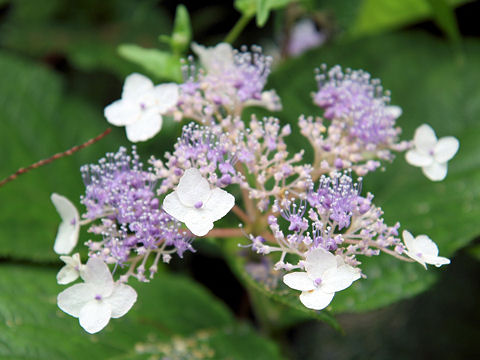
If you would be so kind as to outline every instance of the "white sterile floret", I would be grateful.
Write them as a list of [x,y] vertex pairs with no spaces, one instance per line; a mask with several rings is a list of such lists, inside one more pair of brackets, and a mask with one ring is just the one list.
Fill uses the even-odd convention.
[[70,283],[76,280],[81,274],[84,271],[85,265],[82,264],[79,253],[76,253],[71,256],[60,256],[60,258],[66,265],[61,269],[57,275],[57,283],[63,285]]
[[219,188],[215,188],[211,189],[207,180],[203,178],[198,169],[194,168],[186,169],[180,180],[176,190],[165,197],[163,204],[163,209],[170,215],[179,221],[184,223],[191,232],[197,236],[205,236],[213,227],[213,222],[222,218],[231,210],[235,202],[235,198],[227,192]]
[[355,281],[361,277],[359,269],[353,267],[344,263],[343,258],[335,255],[321,248],[312,250],[306,255],[305,266],[305,272],[293,272],[285,275],[283,278],[284,283],[293,289],[302,291],[300,297],[300,301],[308,308],[316,310],[321,310],[328,306],[332,300],[336,292],[346,289]]
[[405,252],[409,257],[418,262],[422,265],[427,269],[426,264],[431,264],[437,267],[450,263],[450,260],[447,258],[438,256],[439,251],[437,245],[426,235],[420,235],[414,238],[412,234],[404,229],[403,234],[403,238],[405,245],[407,249]]
[[54,251],[58,254],[69,254],[77,244],[79,235],[80,223],[80,216],[75,206],[65,197],[55,193],[51,194],[51,200],[60,216],[62,220],[58,228],[57,234],[54,245]]
[[137,294],[133,288],[127,285],[118,282],[114,282],[111,274],[106,264],[100,258],[90,258],[86,265],[84,270],[80,275],[85,282],[71,286],[59,294],[57,298],[57,302],[60,309],[66,313],[74,317],[79,318],[80,325],[89,333],[95,333],[103,329],[108,323],[111,318],[118,318],[126,314],[134,304],[137,298]]
[[447,162],[454,157],[459,147],[459,141],[455,137],[449,136],[437,140],[434,130],[427,124],[424,124],[416,129],[413,141],[414,147],[406,153],[406,159],[408,163],[414,166],[421,167],[423,172],[426,177],[433,181],[441,181],[447,176]]
[[220,43],[213,47],[206,47],[192,42],[191,48],[198,57],[202,65],[208,73],[221,73],[230,68],[234,66],[234,54],[233,49],[230,44],[226,43]]
[[137,73],[133,73],[126,78],[123,88],[122,98],[107,106],[103,112],[108,122],[116,126],[125,126],[127,138],[132,142],[145,141],[152,138],[161,130],[162,124],[162,114],[164,114],[177,104],[179,95],[178,85],[173,83],[164,84],[155,86],[149,78]]

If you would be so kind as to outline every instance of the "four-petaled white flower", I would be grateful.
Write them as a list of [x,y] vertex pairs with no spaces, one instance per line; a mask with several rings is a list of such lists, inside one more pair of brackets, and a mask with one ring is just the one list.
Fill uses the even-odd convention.
[[344,263],[342,257],[333,254],[321,248],[312,250],[306,255],[305,266],[306,272],[293,272],[285,275],[283,278],[284,283],[293,289],[302,291],[300,299],[304,306],[311,309],[320,310],[328,306],[332,300],[336,292],[343,290],[349,287],[353,282],[361,277],[359,270],[349,265]]
[[125,126],[127,138],[132,142],[145,141],[153,137],[161,130],[162,124],[162,114],[164,114],[171,108],[177,104],[179,95],[178,85],[171,83],[155,86],[149,78],[137,73],[133,73],[126,78],[123,88],[122,98],[107,106],[103,112],[108,122],[116,126]]
[[234,206],[235,200],[233,196],[227,192],[219,188],[215,188],[211,189],[207,180],[203,178],[198,169],[194,168],[186,169],[180,180],[176,190],[165,197],[163,204],[163,209],[170,215],[179,221],[183,222],[194,235],[203,236],[207,234],[213,227],[213,222],[225,216]]
[[60,258],[66,265],[58,272],[57,277],[57,283],[63,285],[70,283],[76,280],[81,274],[84,271],[85,265],[82,264],[79,253],[76,253],[71,256],[60,256]]
[[438,140],[433,129],[428,124],[424,124],[416,129],[413,141],[414,147],[406,153],[406,159],[408,163],[414,166],[421,167],[423,172],[426,177],[433,181],[441,181],[447,176],[447,162],[454,157],[459,147],[459,140],[452,136],[444,137]]
[[220,43],[213,47],[206,47],[192,42],[191,48],[198,57],[201,63],[208,73],[213,74],[220,74],[228,70],[231,70],[234,66],[234,53],[233,49],[230,44],[226,43]]
[[438,256],[439,251],[437,245],[426,235],[420,235],[414,238],[412,234],[404,229],[403,234],[403,238],[405,245],[407,249],[405,252],[409,257],[418,262],[422,265],[427,269],[426,264],[431,264],[439,267],[442,265],[449,264],[450,260],[447,258]]
[[80,325],[89,333],[95,333],[103,329],[108,323],[111,318],[118,318],[126,314],[134,304],[137,298],[137,294],[133,288],[122,283],[114,282],[111,274],[106,264],[100,258],[90,258],[86,265],[84,270],[80,275],[85,282],[74,285],[61,292],[58,296],[57,301],[59,308],[66,313],[79,319]]
[[80,223],[80,216],[75,206],[65,197],[55,193],[51,194],[51,200],[60,216],[62,220],[58,228],[57,234],[54,245],[54,251],[58,254],[69,254],[77,244],[79,235]]
[[299,271],[287,274],[283,278],[284,283],[293,289],[303,291],[300,295],[300,300],[308,309],[321,310],[327,307],[332,300],[336,292],[347,288],[356,280],[360,279],[360,270],[346,264],[340,256],[331,253],[323,249],[319,248],[310,251],[307,255],[305,261],[305,271]]

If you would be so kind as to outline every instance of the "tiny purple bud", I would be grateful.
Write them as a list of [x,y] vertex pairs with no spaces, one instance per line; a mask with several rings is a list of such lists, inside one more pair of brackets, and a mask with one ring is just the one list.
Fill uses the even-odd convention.
[[334,164],[334,166],[338,169],[342,169],[343,167],[343,162],[340,158],[336,158],[338,159],[335,159]]

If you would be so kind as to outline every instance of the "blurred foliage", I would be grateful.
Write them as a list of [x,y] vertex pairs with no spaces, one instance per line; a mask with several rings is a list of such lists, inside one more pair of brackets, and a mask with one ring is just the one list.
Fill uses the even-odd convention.
[[457,6],[472,0],[404,0],[400,1],[396,0],[363,0],[358,11],[357,17],[348,30],[349,36],[356,37],[379,33],[403,26],[412,24],[433,17],[439,21],[443,29],[447,29],[447,33],[455,32],[451,14],[448,10],[448,6]]
[[[21,166],[25,166],[86,141],[104,131],[106,126],[100,112],[81,99],[64,95],[65,86],[59,75],[35,63],[7,53],[3,50],[0,54],[0,74],[2,81],[0,85],[0,120],[2,127],[0,134],[0,141],[5,152],[2,163],[1,177],[5,177],[14,172]],[[115,132],[101,142],[69,157],[60,160],[22,176],[0,189],[2,201],[0,207],[0,255],[5,256],[42,261],[58,258],[52,251],[52,244],[58,224],[59,218],[49,199],[51,192],[58,192],[70,198],[78,205],[77,199],[82,192],[83,186],[79,170],[81,165],[101,157],[106,152],[116,150],[119,145],[126,142]]]
[[8,6],[5,20],[0,27],[0,45],[5,48],[13,50],[32,57],[41,58],[54,55],[63,56],[74,66],[83,71],[100,70],[110,72],[115,74],[122,78],[136,69],[133,65],[116,55],[116,49],[119,44],[128,42],[150,47],[157,43],[158,34],[168,33],[171,28],[171,18],[152,0],[143,1],[127,0],[123,1],[105,0],[100,3],[90,0],[54,0],[46,1],[12,0],[7,2]]
[[286,6],[290,3],[296,0],[235,0],[234,3],[235,8],[239,11],[246,17],[251,17],[256,16],[256,23],[258,27],[263,27],[266,23],[269,17],[272,10],[277,10],[282,8]]
[[204,354],[203,358],[225,359],[228,355],[235,359],[280,359],[280,354],[273,343],[255,334],[249,326],[237,323],[229,310],[199,285],[186,278],[172,274],[159,274],[151,284],[135,284],[138,295],[138,301],[128,315],[120,319],[113,319],[107,329],[98,334],[90,335],[84,332],[78,324],[78,320],[67,315],[56,308],[56,296],[61,289],[55,280],[55,270],[37,266],[7,265],[0,265],[0,343],[0,358],[5,359],[47,359],[51,360],[78,359],[151,359],[153,355],[177,358],[188,358],[192,354]]

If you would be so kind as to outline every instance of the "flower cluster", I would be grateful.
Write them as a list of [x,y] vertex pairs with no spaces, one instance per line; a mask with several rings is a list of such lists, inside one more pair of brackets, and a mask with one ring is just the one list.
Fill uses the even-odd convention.
[[398,137],[401,131],[395,124],[396,119],[402,114],[399,107],[389,105],[389,96],[382,88],[379,81],[371,78],[369,74],[360,70],[343,72],[340,66],[335,66],[327,72],[324,65],[316,77],[319,89],[314,96],[314,103],[324,110],[323,116],[331,122],[327,125],[323,118],[301,117],[299,123],[302,134],[308,138],[315,151],[315,165],[320,169],[318,173],[326,173],[346,169],[351,169],[361,176],[376,169],[381,165],[380,160],[393,160],[392,151],[405,151],[409,146],[408,142],[398,142]]
[[199,58],[203,69],[197,70],[191,58],[184,66],[185,82],[180,85],[180,94],[176,119],[190,118],[205,124],[209,125],[227,115],[240,115],[245,107],[254,105],[261,106],[273,111],[281,109],[280,100],[274,91],[263,91],[270,69],[272,58],[262,55],[261,48],[253,46],[250,52],[244,47],[239,51],[232,49],[230,45],[225,43],[221,43],[211,49],[193,43],[192,48]]
[[220,126],[205,127],[194,123],[191,123],[183,127],[182,135],[175,144],[173,153],[166,152],[165,156],[166,160],[165,163],[152,157],[150,161],[155,169],[157,178],[162,180],[158,190],[159,194],[163,194],[170,190],[177,184],[185,169],[194,168],[198,169],[202,175],[206,177],[211,184],[220,187],[224,187],[234,183],[239,183],[243,182],[242,175],[236,170],[234,166],[237,160],[236,154],[237,150],[235,145],[230,138],[228,134],[222,132]]
[[381,210],[372,204],[373,195],[369,194],[363,198],[359,193],[359,187],[347,173],[337,173],[332,177],[322,176],[316,189],[312,184],[305,200],[299,200],[286,198],[282,203],[276,202],[272,209],[276,215],[270,215],[268,219],[269,226],[277,246],[255,243],[255,250],[260,253],[277,251],[281,253],[280,261],[276,264],[277,269],[290,270],[296,268],[302,268],[302,264],[295,265],[285,260],[285,256],[290,253],[303,258],[313,249],[320,248],[334,253],[342,257],[345,262],[353,266],[357,266],[361,263],[355,258],[358,254],[370,256],[378,255],[381,250],[400,256],[403,251],[403,246],[397,237],[399,224],[391,227],[384,224]]
[[[306,307],[319,310],[328,306],[335,294],[362,277],[360,256],[373,256],[385,253],[401,260],[439,266],[449,263],[449,259],[438,256],[438,248],[427,235],[414,236],[403,230],[403,242],[399,237],[399,223],[391,226],[384,223],[382,210],[372,203],[373,194],[361,194],[362,177],[354,179],[377,169],[383,160],[393,160],[393,151],[407,151],[406,160],[422,169],[431,180],[444,179],[448,162],[458,150],[458,141],[452,137],[437,139],[432,129],[425,125],[417,130],[413,144],[398,139],[401,130],[394,125],[401,112],[400,108],[389,105],[389,95],[364,71],[343,71],[337,66],[317,74],[319,89],[313,101],[324,110],[324,119],[301,116],[299,122],[301,133],[311,142],[315,157],[310,164],[304,159],[304,150],[294,153],[289,150],[285,139],[293,130],[275,117],[258,118],[253,115],[247,123],[240,117],[245,106],[260,105],[276,111],[281,107],[274,91],[263,91],[272,61],[256,47],[237,51],[222,43],[213,48],[192,45],[204,68],[197,71],[192,60],[185,65],[186,81],[180,85],[168,84],[156,86],[140,74],[129,75],[125,83],[122,98],[105,109],[106,120],[115,125],[126,125],[128,138],[133,141],[147,140],[159,131],[164,113],[173,114],[176,120],[190,118],[196,121],[184,126],[172,152],[167,152],[163,161],[152,156],[149,161],[150,167],[145,170],[134,148],[130,155],[124,147],[116,153],[109,153],[96,164],[83,166],[81,170],[86,189],[81,201],[87,210],[82,217],[66,198],[53,193],[52,200],[62,219],[54,247],[65,264],[57,276],[59,284],[67,284],[81,278],[84,282],[66,289],[58,296],[58,306],[67,313],[79,318],[80,324],[89,332],[97,332],[107,325],[110,319],[124,315],[136,300],[136,292],[125,283],[131,278],[147,282],[146,265],[152,279],[160,260],[168,263],[175,252],[181,258],[186,250],[193,251],[191,243],[194,236],[237,236],[248,233],[252,250],[260,255],[280,254],[272,270],[290,272],[283,277],[284,285],[301,291],[300,300]],[[99,237],[87,241],[89,260],[83,265],[78,253],[69,255],[77,244],[80,226],[88,224],[88,232]],[[232,211],[243,222],[242,229],[214,228],[214,223]],[[269,277],[273,255],[259,267],[250,266],[250,272],[258,278]],[[241,201],[225,190],[231,186],[237,187],[235,194],[241,194]],[[108,264],[114,265],[115,282]],[[277,286],[279,276],[269,286]]]
[[106,262],[122,265],[134,254],[143,257],[142,264],[138,267],[136,276],[140,280],[145,281],[144,266],[150,253],[157,253],[154,269],[161,255],[166,262],[175,251],[180,257],[185,250],[192,250],[189,235],[180,230],[180,223],[159,208],[159,200],[156,196],[154,187],[155,183],[155,177],[151,172],[142,170],[142,166],[134,148],[130,157],[125,148],[121,148],[117,153],[109,153],[95,165],[84,166],[81,170],[86,187],[86,194],[82,198],[82,203],[86,206],[87,210],[85,217],[91,220],[100,219],[100,224],[95,224],[91,226],[89,231],[104,237],[101,241],[91,241],[87,243],[91,254],[99,257]]

